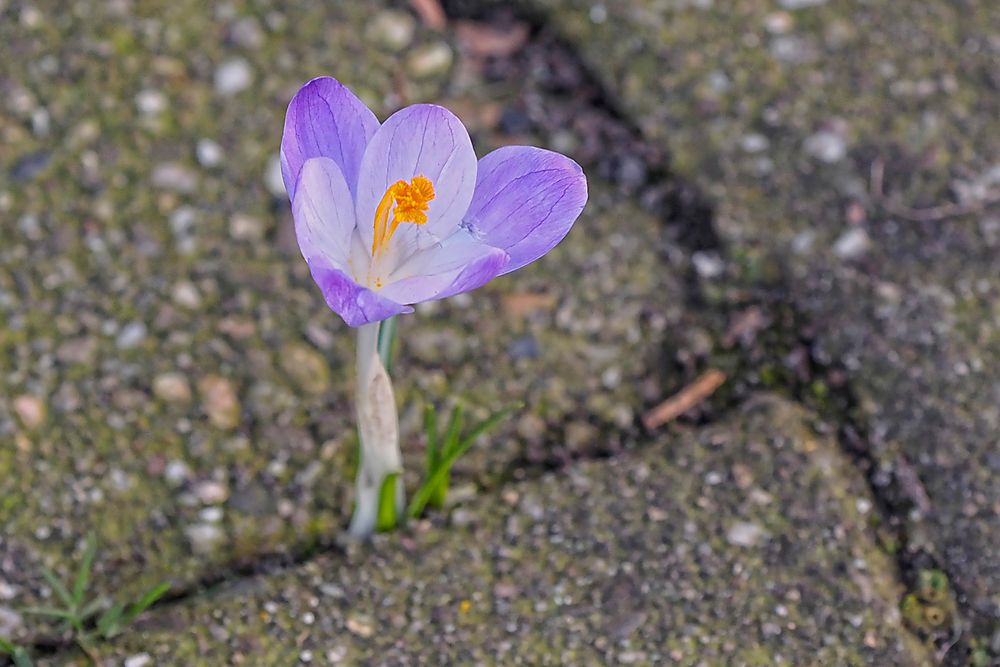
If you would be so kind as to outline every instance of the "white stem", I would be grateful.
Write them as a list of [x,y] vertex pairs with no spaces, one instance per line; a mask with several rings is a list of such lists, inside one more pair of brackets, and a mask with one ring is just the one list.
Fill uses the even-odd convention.
[[[398,419],[391,381],[378,355],[377,348],[379,322],[358,327],[356,412],[360,442],[360,458],[356,486],[355,508],[350,527],[350,534],[360,537],[370,535],[376,528],[380,492],[385,476],[402,471],[402,460],[399,445]],[[405,500],[401,476],[396,483],[396,517],[402,517]]]

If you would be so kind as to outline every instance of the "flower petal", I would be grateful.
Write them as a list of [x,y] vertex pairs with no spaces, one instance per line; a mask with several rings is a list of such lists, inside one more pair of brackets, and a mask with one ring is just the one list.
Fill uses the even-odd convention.
[[403,224],[397,233],[411,234],[410,228],[416,228],[419,247],[426,248],[448,237],[460,223],[471,201],[476,179],[477,161],[468,133],[459,119],[444,107],[423,104],[406,107],[389,117],[370,141],[362,159],[357,191],[358,228],[367,246],[371,248],[376,208],[389,186],[399,180],[409,181],[416,176],[424,176],[432,181],[436,196],[429,203],[426,225]]
[[369,289],[358,284],[345,272],[317,261],[310,263],[311,274],[322,293],[328,306],[345,320],[349,326],[354,327],[383,320],[395,315],[414,312],[409,306],[397,303]]
[[548,252],[564,238],[583,209],[588,197],[586,178],[580,166],[568,157],[551,151],[527,146],[507,146],[494,151],[480,159],[475,194],[462,225],[484,242],[506,250],[512,258],[502,273],[509,273],[537,259]]
[[387,284],[378,294],[397,302],[409,304],[444,298],[480,287],[501,273],[508,260],[508,254],[500,249],[480,243],[465,231],[458,230],[444,242],[434,247],[418,251],[394,271]]
[[301,170],[298,186],[292,207],[296,235],[303,257],[309,262],[321,259],[331,266],[342,269],[348,266],[355,223],[353,199],[340,169],[332,159],[325,157],[307,159]]
[[347,87],[330,77],[318,77],[305,84],[291,100],[286,115],[280,155],[282,175],[289,197],[294,200],[301,169],[308,158],[329,157],[339,166],[351,192],[355,191],[359,168],[366,146],[379,127],[377,117]]

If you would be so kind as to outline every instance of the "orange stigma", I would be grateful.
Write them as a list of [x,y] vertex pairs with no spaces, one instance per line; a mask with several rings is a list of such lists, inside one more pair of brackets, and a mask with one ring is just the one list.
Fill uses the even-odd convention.
[[431,180],[423,176],[415,176],[409,183],[400,180],[390,186],[379,203],[375,212],[372,256],[386,246],[400,224],[405,222],[420,225],[427,223],[428,202],[435,198],[435,192]]

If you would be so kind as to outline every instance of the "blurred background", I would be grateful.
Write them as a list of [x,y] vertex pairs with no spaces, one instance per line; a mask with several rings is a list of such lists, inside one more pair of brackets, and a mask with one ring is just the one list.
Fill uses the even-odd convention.
[[[42,664],[88,664],[64,633],[21,611],[53,599],[41,567],[72,573],[90,531],[100,540],[93,585],[100,593],[129,595],[169,579],[171,596],[99,653],[106,665],[479,664],[992,665],[1000,662],[1000,292],[1000,6],[991,0],[516,0],[108,2],[0,0],[0,634],[33,648]],[[472,293],[424,306],[401,320],[395,374],[410,489],[421,464],[420,410],[464,400],[473,416],[521,399],[525,409],[458,462],[448,509],[366,545],[343,540],[354,485],[353,334],[322,302],[296,246],[277,159],[285,107],[298,87],[318,74],[338,77],[381,117],[415,101],[445,104],[466,122],[480,156],[503,144],[536,144],[572,155],[589,174],[590,203],[569,237],[545,259]]]

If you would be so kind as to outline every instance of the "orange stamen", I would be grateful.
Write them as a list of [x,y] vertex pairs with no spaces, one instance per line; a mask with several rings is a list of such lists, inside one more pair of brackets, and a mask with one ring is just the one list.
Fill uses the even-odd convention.
[[390,186],[378,204],[374,219],[374,228],[372,252],[373,256],[388,244],[401,222],[424,225],[427,221],[428,202],[436,198],[432,182],[424,176],[415,176],[409,183],[400,180]]

